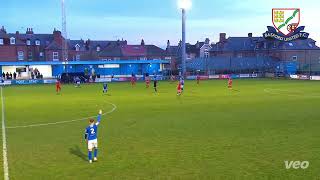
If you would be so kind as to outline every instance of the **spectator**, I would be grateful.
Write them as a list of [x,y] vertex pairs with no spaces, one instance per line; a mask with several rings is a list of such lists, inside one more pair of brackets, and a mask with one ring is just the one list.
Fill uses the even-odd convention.
[[34,79],[34,74],[35,73],[31,72],[31,78]]
[[11,80],[13,77],[12,73],[10,71],[10,76],[9,74]]
[[7,71],[6,75],[6,79],[9,79],[9,73]]
[[17,75],[15,71],[13,74],[13,78],[16,79],[17,77]]
[[2,77],[4,80],[6,76],[4,72],[2,73]]

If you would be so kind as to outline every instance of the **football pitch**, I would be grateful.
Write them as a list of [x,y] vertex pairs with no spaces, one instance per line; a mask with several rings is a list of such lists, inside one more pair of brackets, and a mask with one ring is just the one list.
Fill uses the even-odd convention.
[[[258,79],[256,80],[234,80],[234,90],[228,90],[226,80],[202,81],[199,86],[193,81],[186,81],[184,94],[178,98],[176,94],[176,83],[159,82],[159,93],[154,93],[152,88],[146,89],[144,83],[138,83],[133,89],[129,83],[110,83],[108,95],[102,95],[102,84],[89,84],[76,88],[72,85],[63,85],[61,95],[56,95],[54,85],[10,86],[2,88],[4,105],[3,111],[6,129],[7,154],[10,180],[64,179],[68,180],[107,179],[308,179],[316,179],[320,177],[320,83],[312,81]],[[98,162],[89,165],[87,158],[87,148],[84,138],[84,131],[88,123],[88,117],[97,115],[99,108],[106,113],[102,118],[98,133],[99,149]],[[286,169],[285,161],[309,161],[309,166],[305,169]],[[3,174],[3,156],[0,155],[1,164],[0,173]]]

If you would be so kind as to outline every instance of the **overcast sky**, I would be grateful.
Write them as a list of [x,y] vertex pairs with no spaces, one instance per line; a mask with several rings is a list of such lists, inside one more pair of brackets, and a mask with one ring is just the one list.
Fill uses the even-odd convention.
[[[154,44],[164,47],[168,39],[175,45],[181,38],[181,31],[180,12],[177,6],[176,0],[65,0],[67,12],[67,26],[69,38],[76,39],[113,40],[124,38],[132,44],[138,44],[143,38],[147,44]],[[193,4],[192,8],[187,15],[187,41],[193,43],[198,40],[202,41],[208,36],[214,43],[218,40],[220,32],[225,32],[229,36],[246,36],[250,31],[256,36],[261,36],[266,30],[266,26],[272,25],[272,8],[301,8],[301,20],[300,25],[306,26],[305,31],[310,32],[310,37],[316,40],[320,45],[320,27],[319,14],[320,0],[193,0]],[[5,0],[1,2],[0,11],[0,24],[6,27],[8,32],[23,31],[28,27],[33,27],[35,33],[51,33],[54,27],[61,29],[61,0],[49,0],[45,1],[41,0]]]

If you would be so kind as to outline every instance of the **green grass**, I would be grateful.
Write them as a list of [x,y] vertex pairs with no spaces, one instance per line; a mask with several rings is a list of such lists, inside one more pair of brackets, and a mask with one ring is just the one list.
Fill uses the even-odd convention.
[[[63,86],[62,95],[56,95],[54,85],[28,86],[13,86],[4,88],[6,127],[71,120],[95,115],[100,108],[108,112],[112,107],[108,102],[116,104],[118,108],[112,113],[103,117],[99,130],[99,162],[92,164],[87,163],[87,152],[83,137],[84,129],[88,124],[87,120],[63,124],[29,128],[7,129],[8,154],[10,177],[15,180],[60,179],[76,180],[97,179],[208,179],[314,179],[319,178],[320,133],[319,128],[320,86],[319,82],[303,81],[269,80],[261,79],[257,80],[234,80],[234,91],[226,89],[227,81],[203,81],[200,86],[196,86],[194,81],[187,81],[184,96],[176,97],[176,85],[168,82],[159,82],[159,94],[154,94],[152,88],[146,90],[143,83],[132,89],[128,83],[110,83],[110,96],[101,94],[102,84],[84,85],[78,89],[71,86]],[[284,160],[310,161],[309,169],[286,170]]]

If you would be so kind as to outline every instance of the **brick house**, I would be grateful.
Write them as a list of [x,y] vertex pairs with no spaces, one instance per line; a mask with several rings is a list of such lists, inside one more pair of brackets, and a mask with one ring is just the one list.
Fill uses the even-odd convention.
[[251,32],[247,37],[232,37],[226,38],[226,33],[220,33],[219,42],[213,45],[210,51],[210,57],[226,57],[235,58],[258,57],[270,57],[276,59],[280,61],[293,61],[297,62],[301,67],[307,64],[315,65],[320,63],[320,48],[316,45],[316,41],[310,38],[308,39],[301,39],[289,42],[283,42],[275,40],[268,40],[261,37],[253,37]]
[[143,40],[142,40],[140,45],[128,45],[126,41],[119,41],[110,43],[106,48],[102,49],[100,53],[98,54],[99,58],[99,59],[108,60],[121,60],[125,59],[136,60],[152,60],[157,59],[157,60],[161,59],[165,59],[169,60],[168,55],[167,57],[166,51],[154,45],[146,45]]
[[154,45],[146,45],[143,39],[140,45],[128,45],[126,40],[110,41],[94,41],[89,39],[85,41],[83,40],[65,40],[61,34],[61,32],[55,29],[52,34],[35,34],[32,28],[27,28],[27,32],[21,35],[18,31],[15,33],[7,33],[3,26],[0,30],[0,61],[62,61],[63,45],[65,41],[67,41],[68,53],[68,61],[105,60],[150,60],[171,59],[168,55],[166,51]]

